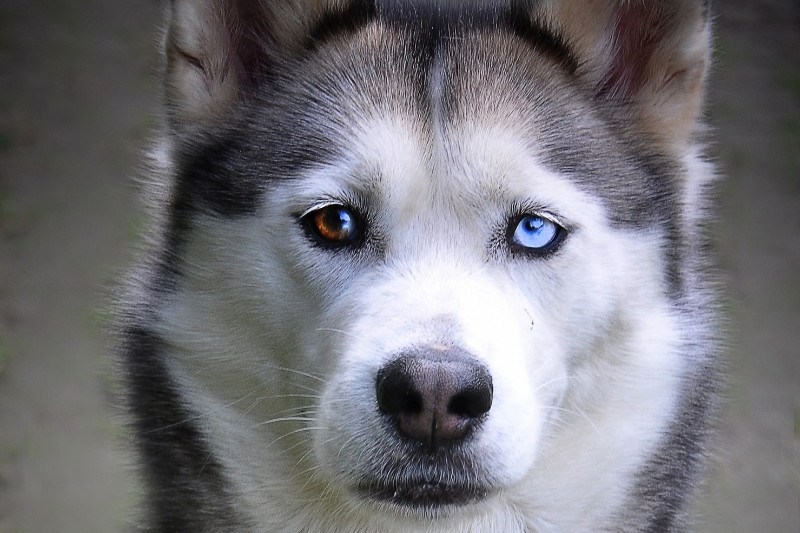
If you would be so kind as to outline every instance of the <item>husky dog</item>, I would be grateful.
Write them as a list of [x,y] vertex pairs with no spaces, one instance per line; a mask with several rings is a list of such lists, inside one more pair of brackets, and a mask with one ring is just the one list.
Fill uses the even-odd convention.
[[165,33],[165,124],[152,185],[153,237],[124,297],[120,320],[124,385],[145,488],[144,532],[519,532],[678,531],[687,527],[688,503],[700,477],[716,389],[716,316],[705,226],[712,170],[702,157],[700,116],[709,55],[710,7],[702,0],[549,0],[517,2],[362,0],[173,0]]

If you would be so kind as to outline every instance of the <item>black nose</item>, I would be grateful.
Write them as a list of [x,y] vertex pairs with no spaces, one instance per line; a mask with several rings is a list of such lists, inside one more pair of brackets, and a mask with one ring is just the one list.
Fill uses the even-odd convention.
[[486,367],[462,351],[429,349],[416,351],[396,358],[380,370],[377,377],[376,390],[378,405],[381,412],[391,418],[401,434],[424,444],[433,451],[441,442],[462,440],[489,411],[492,405],[493,391],[492,379]]

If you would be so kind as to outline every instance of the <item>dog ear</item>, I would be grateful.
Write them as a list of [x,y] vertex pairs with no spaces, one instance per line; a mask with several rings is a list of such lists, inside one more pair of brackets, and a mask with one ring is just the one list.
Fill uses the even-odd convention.
[[537,17],[543,18],[551,26],[560,30],[579,60],[579,74],[587,79],[594,89],[596,98],[610,102],[618,108],[621,104],[632,120],[656,141],[668,148],[680,150],[690,142],[701,111],[704,85],[710,57],[710,22],[708,0],[544,0],[537,5]]
[[288,55],[302,43],[310,28],[325,10],[342,3],[336,0],[172,0],[165,39],[165,93],[170,121],[174,128],[193,125],[206,126],[219,120],[225,113],[255,82],[271,65]]

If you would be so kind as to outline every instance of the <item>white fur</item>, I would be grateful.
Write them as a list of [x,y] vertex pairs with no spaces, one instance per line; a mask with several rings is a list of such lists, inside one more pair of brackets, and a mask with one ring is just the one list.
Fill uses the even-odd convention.
[[[713,357],[714,346],[700,239],[710,169],[695,146],[709,47],[709,22],[700,1],[634,2],[623,0],[562,0],[531,4],[530,21],[543,32],[543,42],[527,40],[512,28],[432,29],[429,37],[448,40],[429,50],[401,25],[377,20],[308,45],[320,16],[347,6],[338,0],[255,1],[184,0],[173,3],[165,35],[165,87],[169,138],[153,160],[172,181],[154,192],[157,262],[178,253],[177,274],[156,268],[138,288],[149,314],[134,321],[165,353],[148,354],[165,365],[166,378],[188,406],[170,405],[172,418],[190,412],[194,450],[208,450],[213,470],[196,501],[190,488],[174,498],[187,506],[174,514],[159,498],[174,487],[158,450],[144,450],[154,481],[150,506],[178,521],[219,497],[235,517],[223,516],[209,530],[232,519],[248,531],[298,533],[487,532],[512,533],[635,531],[670,503],[634,501],[644,489],[635,486],[659,449],[666,460],[685,451],[681,446],[662,447],[690,402],[714,391],[709,383],[695,391],[687,385]],[[494,389],[491,409],[456,450],[462,466],[449,470],[451,476],[478,479],[489,494],[482,500],[427,512],[366,499],[356,489],[363,479],[393,481],[385,470],[400,470],[404,441],[379,411],[375,376],[391,361],[420,347],[453,349],[487,368]],[[254,213],[225,204],[224,176],[170,211],[171,196],[183,193],[207,141],[222,153],[221,169],[253,181],[281,166],[283,154],[284,126],[309,140],[308,155],[330,157],[321,144],[330,141],[337,158],[288,176],[264,178],[267,191]],[[364,243],[338,252],[314,244],[298,218],[333,203],[355,207],[368,225]],[[544,258],[514,252],[508,242],[509,224],[523,214],[542,215],[565,228],[568,235],[555,254]],[[643,214],[607,212],[608,205],[649,193],[649,183],[629,191],[630,175],[616,182],[614,172],[644,173],[663,162],[656,154],[672,161],[659,170],[670,174],[641,205],[655,217],[675,216],[674,223],[627,220]],[[587,158],[602,153],[611,168],[580,177],[558,174],[553,167],[582,172],[576,155],[585,142]],[[180,448],[179,437],[157,432],[156,446]],[[134,415],[146,418],[161,406],[159,397]],[[674,210],[654,208],[650,203],[669,200],[675,187]],[[668,490],[688,491],[689,480],[674,479]],[[394,2],[377,2],[388,18],[396,16]],[[232,133],[237,126],[255,135],[250,144]],[[608,185],[608,204],[588,191]],[[162,393],[132,379],[142,394]],[[690,435],[701,438],[704,412]],[[423,84],[431,107],[417,100]],[[193,456],[175,470],[195,468]],[[249,153],[253,164],[234,168]],[[668,266],[667,246],[678,259]],[[681,287],[666,286],[673,274]],[[217,134],[232,142],[215,145]]]
[[[161,313],[159,336],[169,340],[173,373],[179,380],[226,469],[256,531],[315,532],[495,532],[597,531],[609,526],[641,461],[655,448],[675,406],[677,385],[685,369],[674,353],[678,341],[675,320],[663,295],[662,235],[612,229],[602,205],[564,178],[544,168],[511,125],[485,124],[448,132],[440,146],[427,145],[409,120],[374,117],[364,125],[348,158],[310,172],[301,180],[276,184],[270,201],[258,215],[230,222],[209,218],[188,244],[186,282]],[[364,502],[350,491],[354,475],[366,467],[369,455],[391,453],[391,449],[374,449],[386,441],[374,401],[374,373],[395,354],[418,344],[450,343],[471,353],[491,370],[495,404],[471,446],[477,467],[491,474],[499,488],[486,501],[458,508],[434,520]],[[333,255],[310,245],[294,216],[330,202],[355,196],[368,197],[384,242],[383,258]],[[513,256],[486,247],[506,227],[509,205],[536,205],[571,230],[559,253],[546,261]]]

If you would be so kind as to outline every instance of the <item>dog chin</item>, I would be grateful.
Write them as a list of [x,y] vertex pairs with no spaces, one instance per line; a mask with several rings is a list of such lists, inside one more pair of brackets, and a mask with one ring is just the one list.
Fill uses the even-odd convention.
[[387,506],[395,511],[432,517],[440,517],[447,514],[452,509],[482,502],[488,498],[492,492],[491,487],[458,482],[448,483],[430,480],[387,480],[365,480],[358,484],[356,492],[361,499]]

